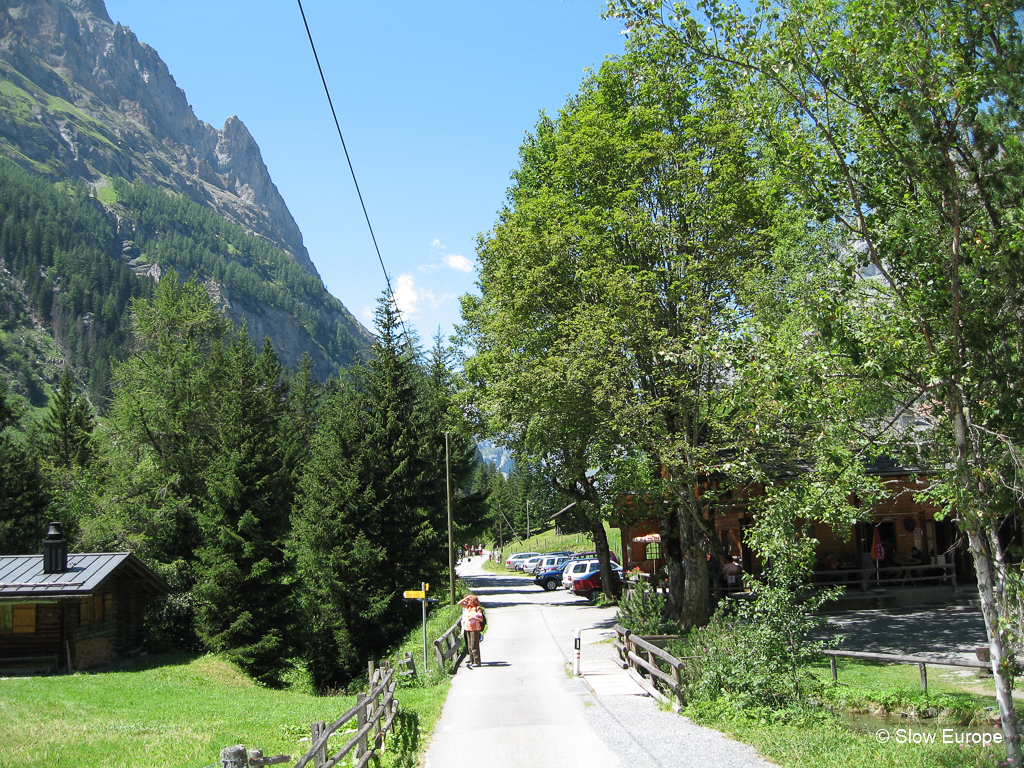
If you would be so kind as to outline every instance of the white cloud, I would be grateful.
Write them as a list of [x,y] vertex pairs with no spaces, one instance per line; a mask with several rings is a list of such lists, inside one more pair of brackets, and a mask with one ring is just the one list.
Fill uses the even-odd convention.
[[410,319],[414,318],[418,315],[423,302],[427,302],[432,308],[436,308],[438,304],[432,291],[426,288],[416,287],[413,276],[409,274],[403,274],[398,277],[394,292],[395,301],[399,310],[405,318]]
[[460,254],[446,254],[442,257],[446,265],[453,269],[464,272],[471,272],[473,268],[472,262],[464,256]]
[[[462,272],[469,273],[473,271],[473,262],[461,254],[451,253],[446,253],[446,247],[439,239],[435,238],[431,243],[430,247],[435,260],[431,263],[421,265],[417,267],[418,271],[425,273],[429,273],[441,268],[443,266]],[[441,264],[435,261],[440,256]]]

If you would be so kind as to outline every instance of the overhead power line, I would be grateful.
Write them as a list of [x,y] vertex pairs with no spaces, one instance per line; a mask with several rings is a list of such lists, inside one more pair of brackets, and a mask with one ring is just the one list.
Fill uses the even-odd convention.
[[336,129],[343,148],[350,172],[376,253],[386,281],[388,294],[391,300],[395,301],[393,290],[382,257],[359,185],[341,128],[340,124],[319,58],[301,0],[297,0],[299,8],[318,70],[333,118]]

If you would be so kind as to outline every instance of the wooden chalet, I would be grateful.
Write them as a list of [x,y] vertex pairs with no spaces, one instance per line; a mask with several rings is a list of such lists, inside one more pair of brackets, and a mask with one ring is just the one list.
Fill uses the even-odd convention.
[[71,671],[102,665],[141,646],[143,632],[143,611],[152,598],[169,593],[168,584],[131,553],[68,553],[59,523],[51,523],[40,555],[0,556],[0,670],[52,671],[59,668]]
[[[898,605],[947,602],[956,597],[958,589],[975,581],[974,565],[962,542],[955,522],[936,518],[938,507],[915,496],[928,486],[916,471],[882,458],[867,470],[880,479],[886,490],[885,497],[849,530],[837,530],[824,523],[807,521],[803,533],[818,540],[814,579],[821,584],[844,584],[847,588],[844,603],[863,598],[865,606]],[[649,513],[651,500],[625,496],[618,505],[624,569],[638,568],[656,579],[664,565],[657,519]],[[760,574],[763,565],[745,543],[745,532],[753,523],[753,501],[764,492],[759,485],[737,485],[716,504],[715,527],[724,559],[739,558],[744,574]],[[873,549],[876,531],[885,557],[875,559]]]

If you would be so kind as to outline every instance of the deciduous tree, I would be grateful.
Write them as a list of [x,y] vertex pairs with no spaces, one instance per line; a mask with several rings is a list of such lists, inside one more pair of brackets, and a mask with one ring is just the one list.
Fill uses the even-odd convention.
[[759,4],[751,15],[713,0],[688,8],[652,0],[612,1],[610,12],[625,18],[632,35],[673,45],[680,60],[712,62],[730,77],[771,152],[771,159],[814,226],[834,229],[841,244],[833,255],[846,269],[848,279],[837,281],[821,314],[821,335],[861,367],[861,376],[885,383],[906,413],[931,423],[931,430],[903,436],[936,474],[930,497],[940,503],[967,535],[978,578],[1008,756],[1018,766],[1022,759],[1015,711],[1010,696],[1012,669],[1007,632],[1020,633],[1020,620],[1005,601],[1018,571],[999,531],[1024,495],[1019,480],[1021,341],[1020,225],[1021,112],[1024,56],[1019,2],[849,2],[845,0],[798,0]]

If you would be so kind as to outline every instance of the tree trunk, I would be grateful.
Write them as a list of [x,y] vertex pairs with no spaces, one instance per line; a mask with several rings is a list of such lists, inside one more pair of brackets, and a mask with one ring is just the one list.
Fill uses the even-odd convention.
[[686,576],[681,618],[683,631],[706,625],[710,617],[709,582],[708,578],[707,555],[704,540],[703,528],[693,516],[695,512],[689,505],[682,505],[678,511],[678,515],[682,541],[681,546],[686,565]]
[[589,515],[587,519],[593,538],[601,575],[602,590],[607,598],[613,599],[615,595],[613,588],[611,561],[606,530],[600,517]]
[[1022,766],[1022,755],[1019,730],[1011,693],[1012,689],[1011,680],[1003,666],[1007,655],[1005,638],[999,624],[999,613],[995,598],[996,586],[994,582],[994,559],[992,549],[984,534],[972,528],[967,531],[970,549],[975,562],[981,606],[989,641],[989,647],[1003,734],[1006,744],[1006,753],[1013,766]]
[[668,584],[668,596],[664,611],[664,620],[671,622],[679,622],[683,614],[685,579],[680,533],[679,515],[675,509],[669,508],[658,518],[659,532],[661,540],[661,550],[666,563],[666,572]]

